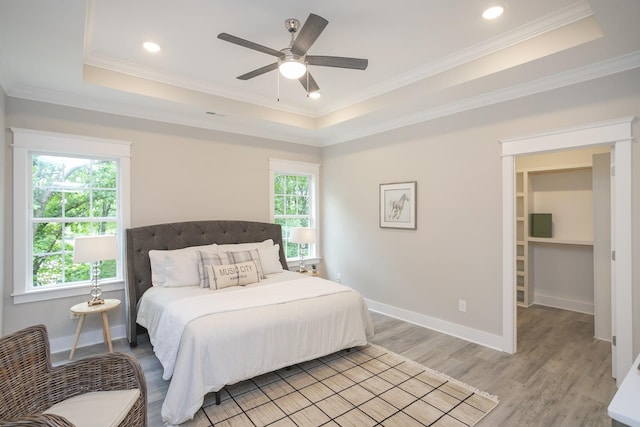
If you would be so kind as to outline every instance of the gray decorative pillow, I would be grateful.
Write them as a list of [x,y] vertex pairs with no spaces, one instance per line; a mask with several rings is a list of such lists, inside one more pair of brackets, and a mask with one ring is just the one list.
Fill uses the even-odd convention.
[[233,264],[237,264],[243,262],[251,261],[255,262],[258,273],[260,279],[265,279],[266,277],[264,274],[258,250],[256,249],[250,249],[252,250],[240,251],[230,251],[226,253]]
[[204,288],[209,286],[211,280],[208,273],[206,266],[226,265],[234,263],[228,256],[227,252],[220,252],[216,250],[212,250],[206,251],[202,250],[198,251],[200,259],[199,266],[199,271],[200,287]]

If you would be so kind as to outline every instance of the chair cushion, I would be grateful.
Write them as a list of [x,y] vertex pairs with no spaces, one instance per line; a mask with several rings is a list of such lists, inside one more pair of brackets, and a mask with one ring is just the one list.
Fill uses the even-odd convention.
[[103,391],[85,393],[65,400],[52,406],[43,412],[62,416],[78,427],[114,427],[119,425],[124,419],[139,397],[141,392],[137,389],[127,390]]

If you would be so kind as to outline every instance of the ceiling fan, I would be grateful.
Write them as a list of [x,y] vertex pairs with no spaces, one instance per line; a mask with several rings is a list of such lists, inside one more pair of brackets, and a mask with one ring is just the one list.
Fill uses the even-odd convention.
[[308,65],[365,70],[369,64],[367,59],[345,57],[308,55],[307,52],[328,24],[327,20],[315,14],[311,13],[301,28],[300,21],[294,18],[285,20],[285,27],[291,35],[291,41],[288,47],[277,50],[225,33],[219,33],[218,38],[225,41],[255,50],[277,57],[278,61],[236,77],[241,80],[247,80],[271,71],[278,69],[283,76],[290,79],[298,79],[306,90],[307,94],[318,93],[319,87],[307,69]]

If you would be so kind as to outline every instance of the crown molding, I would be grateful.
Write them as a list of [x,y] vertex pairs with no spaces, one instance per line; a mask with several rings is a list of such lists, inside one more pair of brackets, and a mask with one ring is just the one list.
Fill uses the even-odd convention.
[[229,120],[220,120],[199,114],[184,113],[102,100],[69,93],[22,85],[16,85],[6,92],[8,96],[119,115],[238,134],[261,138],[314,146],[327,146],[347,142],[376,134],[401,128],[470,110],[484,107],[556,89],[626,71],[640,67],[640,51],[635,51],[628,54],[525,83],[464,99],[364,128],[357,131],[343,133],[335,137],[315,138],[311,136],[314,131],[288,131],[286,127],[278,126],[255,127],[245,123],[233,123]]
[[81,109],[172,124],[254,137],[266,140],[270,140],[313,146],[322,146],[321,141],[310,136],[311,131],[302,130],[298,132],[285,130],[286,126],[270,124],[260,127],[245,123],[234,123],[223,115],[212,116],[198,113],[179,112],[146,106],[139,106],[128,103],[114,102],[102,99],[83,96],[77,94],[17,84],[6,94],[11,97]]
[[339,103],[331,104],[321,111],[320,117],[377,96],[381,95],[463,65],[478,59],[563,27],[593,15],[592,11],[588,3],[584,1],[579,1],[554,13],[530,22],[506,33],[456,52],[450,55],[404,73],[383,83],[373,86],[367,90],[346,98]]
[[[223,86],[215,85],[196,79],[187,79],[173,73],[166,73],[143,67],[135,63],[107,56],[89,53],[85,47],[84,60],[85,64],[132,76],[151,80],[213,95],[226,97],[231,99],[281,111],[300,115],[316,119],[356,104],[384,94],[457,67],[547,33],[593,15],[593,12],[587,2],[581,0],[549,15],[540,18],[501,35],[456,52],[450,55],[409,71],[358,93],[346,97],[341,101],[330,104],[318,110],[291,107],[283,104],[275,106],[261,97],[241,95]],[[90,11],[87,15],[87,28],[85,36],[86,42],[92,39],[91,27],[92,5],[90,4]],[[91,46],[88,42],[85,46]]]
[[158,82],[211,95],[229,98],[239,102],[243,102],[271,109],[303,116],[311,118],[317,118],[317,115],[313,114],[307,109],[291,107],[283,103],[274,106],[273,102],[268,102],[264,98],[255,96],[245,96],[230,90],[226,87],[217,85],[213,85],[204,81],[195,79],[187,79],[177,74],[160,72],[158,70],[146,68],[132,62],[102,55],[93,54],[85,58],[84,64],[135,77]]
[[324,146],[332,145],[346,142],[380,133],[397,129],[471,110],[488,106],[560,88],[619,73],[640,67],[640,50],[591,65],[585,66],[532,81],[461,100],[385,122],[377,126],[370,127],[355,132],[342,134],[338,137],[329,139],[324,141]]

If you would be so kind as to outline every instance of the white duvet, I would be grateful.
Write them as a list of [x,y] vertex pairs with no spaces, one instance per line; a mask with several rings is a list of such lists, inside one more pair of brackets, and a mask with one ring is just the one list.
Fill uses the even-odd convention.
[[151,287],[140,301],[137,322],[147,328],[156,355],[163,365],[165,379],[172,378],[162,408],[163,421],[177,425],[191,418],[202,405],[205,394],[246,379],[303,361],[310,360],[349,347],[364,345],[373,333],[372,321],[365,303],[357,292],[345,286],[315,277],[304,277],[288,271],[273,276],[259,284],[213,291],[192,286],[172,288]]

